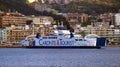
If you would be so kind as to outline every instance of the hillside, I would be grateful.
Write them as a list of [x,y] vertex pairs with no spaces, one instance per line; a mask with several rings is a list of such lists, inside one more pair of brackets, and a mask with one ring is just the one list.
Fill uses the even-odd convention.
[[69,4],[65,5],[54,4],[50,4],[53,6],[51,7],[59,11],[60,12],[65,12],[65,13],[69,12],[73,12],[74,13],[75,12],[82,13],[82,12],[90,14],[96,14],[110,12],[118,12],[118,11],[120,8],[120,0],[72,0],[74,1]]
[[56,15],[52,13],[49,13],[45,11],[43,12],[39,12],[35,10],[29,6],[28,5],[28,0],[0,0],[0,10],[3,11],[7,12],[10,11],[15,11],[13,12],[17,11],[25,15],[32,15],[41,16],[39,15],[45,16],[49,16],[53,17],[55,21],[59,22],[63,21],[65,26],[66,24],[69,30],[70,29],[69,25],[65,18],[66,17],[64,17],[60,15]]
[[[84,13],[82,12],[89,14],[97,14],[109,12],[118,12],[118,11],[120,8],[120,0],[72,0],[74,1],[69,4],[65,5],[54,4],[48,5],[55,9],[59,11],[60,12],[68,13],[69,12],[76,13],[74,12],[80,13]],[[35,14],[33,15],[39,15],[44,13],[41,13],[35,10],[29,6],[28,5],[28,0],[0,0],[0,9],[1,11],[5,11],[7,12],[11,10],[12,11],[17,11],[26,15],[31,15]]]
[[7,11],[5,12],[12,11],[17,11],[23,14],[28,15],[34,15],[32,14],[36,15],[39,15],[39,12],[35,10],[29,6],[28,5],[27,3],[29,2],[26,0],[0,0],[0,10],[3,11]]

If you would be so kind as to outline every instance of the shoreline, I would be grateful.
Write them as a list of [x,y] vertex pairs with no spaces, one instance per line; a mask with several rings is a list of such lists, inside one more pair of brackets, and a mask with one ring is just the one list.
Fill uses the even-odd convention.
[[[0,48],[27,48],[25,46],[17,45],[1,45],[0,43]],[[107,45],[103,47],[120,47],[119,43],[118,45]]]
[[0,45],[0,48],[25,48],[25,47],[20,45],[8,46],[4,45],[6,46],[3,45]]

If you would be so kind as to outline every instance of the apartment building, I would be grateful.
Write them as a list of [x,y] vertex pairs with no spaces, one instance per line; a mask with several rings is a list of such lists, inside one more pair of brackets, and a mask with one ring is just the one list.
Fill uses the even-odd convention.
[[7,30],[5,29],[0,29],[0,43],[6,43],[7,41],[7,36],[6,33],[7,35]]
[[116,20],[114,22],[116,26],[120,26],[120,13],[116,13],[114,16],[114,20]]
[[35,26],[36,27],[44,27],[41,25],[49,26],[53,24],[54,24],[54,19],[52,17],[48,16],[32,16],[34,17],[29,16],[28,15],[27,20],[32,20],[34,22],[32,22]]
[[71,27],[72,26],[75,30],[75,26],[85,22],[88,20],[88,14],[80,13],[82,14],[74,13],[68,13],[66,16],[66,18],[68,21]]
[[23,14],[19,13],[3,13],[1,14],[0,15],[0,28],[4,28],[8,26],[14,25],[18,26],[21,25],[25,25],[26,23],[26,18]]

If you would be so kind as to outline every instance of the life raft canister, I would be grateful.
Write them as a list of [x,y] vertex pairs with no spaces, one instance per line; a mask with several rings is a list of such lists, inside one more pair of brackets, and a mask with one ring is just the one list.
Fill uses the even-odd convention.
[[57,41],[57,45],[60,45],[60,41],[58,39]]

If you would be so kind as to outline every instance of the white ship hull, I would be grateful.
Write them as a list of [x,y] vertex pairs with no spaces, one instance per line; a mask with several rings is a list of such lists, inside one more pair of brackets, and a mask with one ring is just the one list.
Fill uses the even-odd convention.
[[23,46],[30,47],[102,47],[106,45],[106,39],[104,38],[85,38],[75,39],[74,37],[72,38],[67,38],[63,36],[45,36],[41,37],[36,37],[32,39],[26,39],[21,41],[21,45]]

